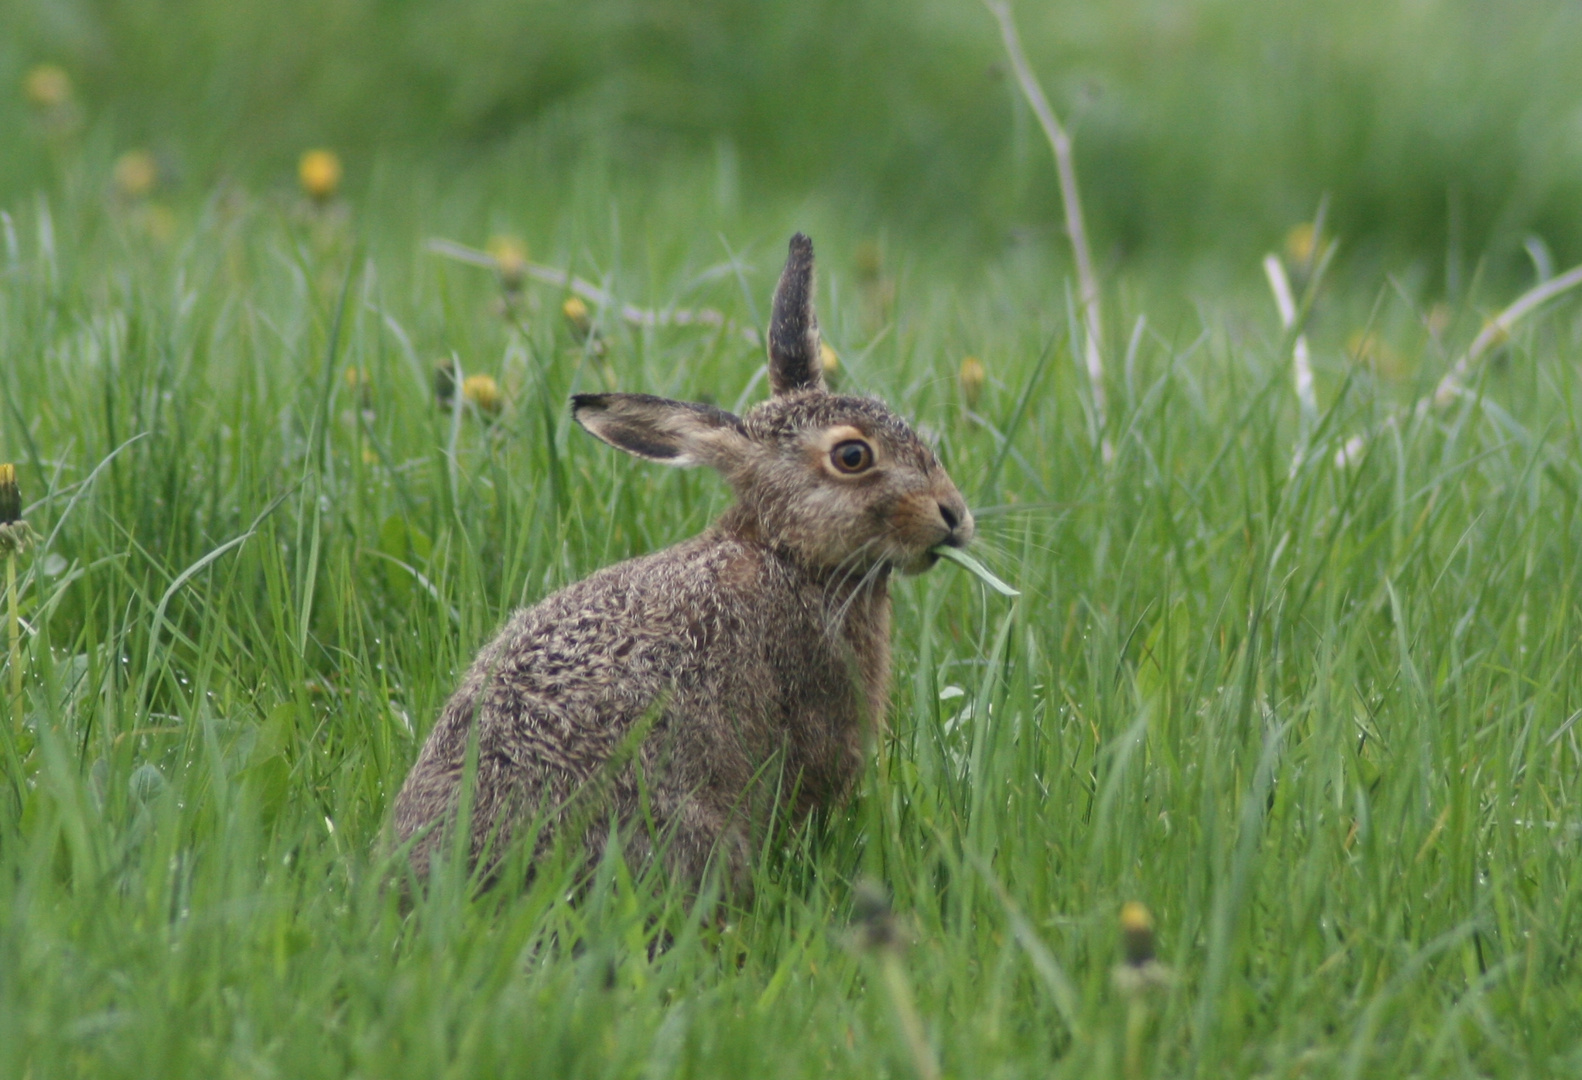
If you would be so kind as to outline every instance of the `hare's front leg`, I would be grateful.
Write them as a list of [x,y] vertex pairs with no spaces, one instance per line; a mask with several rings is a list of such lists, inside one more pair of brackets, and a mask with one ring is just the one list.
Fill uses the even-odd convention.
[[638,829],[628,849],[632,864],[647,863],[657,854],[670,877],[699,887],[709,875],[718,882],[723,893],[740,900],[751,894],[752,848],[744,815],[723,813],[694,796],[683,796],[674,800],[656,799],[652,808],[653,822],[657,835],[650,835],[647,828]]

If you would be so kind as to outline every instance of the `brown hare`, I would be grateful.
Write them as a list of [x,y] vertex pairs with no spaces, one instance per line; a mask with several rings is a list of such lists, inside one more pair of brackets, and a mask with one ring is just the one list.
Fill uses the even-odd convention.
[[712,862],[727,889],[741,894],[749,881],[753,853],[777,806],[796,820],[846,799],[863,768],[864,750],[885,718],[890,683],[890,573],[919,573],[935,563],[934,547],[967,545],[975,526],[963,498],[928,446],[878,400],[832,394],[825,389],[813,297],[813,244],[797,233],[776,290],[768,336],[771,397],[740,417],[714,407],[637,394],[578,394],[572,400],[573,416],[587,431],[618,449],[664,465],[710,465],[729,482],[737,501],[704,533],[665,550],[608,567],[513,615],[496,638],[482,650],[445,707],[396,799],[394,825],[420,877],[456,820],[470,768],[470,860],[490,871],[513,840],[533,835],[537,854],[561,842],[596,859],[613,834],[634,866],[660,856],[668,873],[696,886]]

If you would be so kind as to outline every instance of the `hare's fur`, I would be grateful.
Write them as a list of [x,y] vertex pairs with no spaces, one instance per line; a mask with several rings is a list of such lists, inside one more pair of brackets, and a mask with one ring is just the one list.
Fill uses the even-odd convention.
[[[963,500],[929,449],[898,416],[876,400],[829,394],[824,387],[812,298],[812,244],[796,236],[776,294],[769,335],[772,397],[740,418],[717,409],[634,394],[578,395],[574,415],[594,435],[637,456],[670,464],[714,466],[731,484],[738,501],[704,533],[671,548],[607,568],[515,614],[478,656],[444,710],[396,800],[395,827],[421,876],[457,816],[471,761],[469,858],[492,866],[515,840],[536,827],[535,851],[562,841],[596,858],[616,827],[628,859],[641,864],[660,852],[670,871],[696,884],[713,861],[729,888],[744,889],[760,833],[779,806],[796,820],[846,798],[862,768],[864,749],[885,717],[890,675],[890,573],[926,570],[938,544],[967,544],[974,526]],[[849,475],[839,464],[862,460],[853,443],[867,447],[867,465]]]

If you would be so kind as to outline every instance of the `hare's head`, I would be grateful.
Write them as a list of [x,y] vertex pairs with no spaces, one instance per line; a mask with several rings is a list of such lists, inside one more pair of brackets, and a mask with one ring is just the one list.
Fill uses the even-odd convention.
[[813,308],[813,253],[810,239],[796,234],[775,294],[769,335],[769,372],[773,395],[741,417],[707,405],[683,403],[641,394],[586,394],[573,397],[574,418],[599,439],[637,456],[670,465],[711,465],[729,481],[739,501],[727,524],[747,539],[780,549],[814,569],[861,573],[882,566],[916,574],[934,564],[936,545],[966,546],[975,526],[961,495],[933,453],[906,422],[876,399],[831,394],[824,384],[818,327]]

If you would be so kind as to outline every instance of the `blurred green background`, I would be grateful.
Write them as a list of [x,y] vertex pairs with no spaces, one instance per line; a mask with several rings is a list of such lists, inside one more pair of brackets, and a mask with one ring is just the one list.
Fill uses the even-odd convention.
[[[5,0],[0,5],[0,85],[17,89],[36,63],[59,63],[77,83],[83,148],[108,160],[126,147],[148,145],[197,199],[218,179],[284,184],[305,146],[331,145],[346,159],[351,192],[392,177],[437,191],[481,172],[496,173],[521,202],[555,202],[595,164],[603,176],[642,183],[663,169],[711,169],[725,215],[744,205],[814,199],[898,237],[969,254],[1059,235],[1059,204],[1047,148],[1005,71],[993,19],[975,0],[765,3],[760,0],[277,0],[242,4],[187,0]],[[1072,128],[1099,261],[1108,275],[1133,265],[1245,268],[1328,196],[1329,218],[1351,265],[1377,277],[1410,266],[1453,296],[1475,267],[1518,283],[1533,272],[1522,247],[1537,237],[1561,266],[1582,258],[1582,9],[1574,0],[1116,0],[1104,4],[1058,0],[1017,8],[1028,49],[1057,109]],[[0,94],[0,203],[12,203],[45,183],[56,148],[19,92]]]

